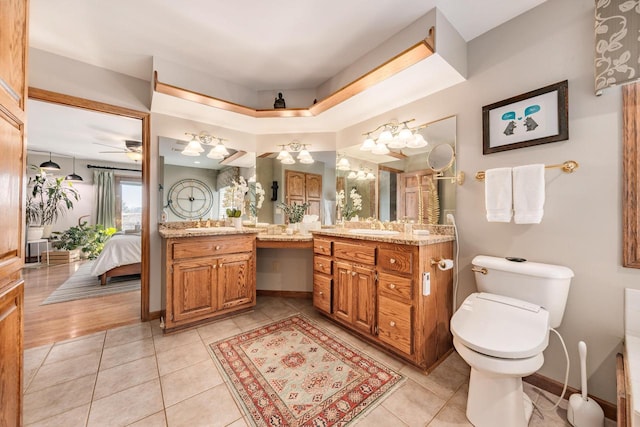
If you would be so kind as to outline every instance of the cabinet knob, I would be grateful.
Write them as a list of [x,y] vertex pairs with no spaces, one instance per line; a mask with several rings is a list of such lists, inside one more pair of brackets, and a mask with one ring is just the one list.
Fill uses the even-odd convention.
[[356,276],[357,273],[354,271],[351,272],[352,276]]
[[391,289],[395,289],[396,287],[396,285],[392,283],[391,283],[387,286]]
[[394,321],[390,321],[389,324],[391,327],[395,327],[396,323]]
[[320,269],[324,269],[324,267],[322,263],[317,263],[317,265]]
[[215,250],[220,250],[221,247],[218,245],[216,245],[215,248]]
[[392,258],[391,257],[390,262],[391,264],[395,264],[396,263],[396,259]]
[[217,268],[217,264],[214,264],[213,267],[215,270]]
[[320,296],[324,295],[323,291],[320,291],[319,294]]

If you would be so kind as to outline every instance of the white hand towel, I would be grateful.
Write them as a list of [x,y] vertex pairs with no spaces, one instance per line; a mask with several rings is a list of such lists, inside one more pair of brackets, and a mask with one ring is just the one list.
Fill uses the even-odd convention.
[[545,198],[545,168],[544,164],[533,164],[513,168],[513,187],[514,209],[514,221],[518,224],[539,224],[543,216],[543,209]]
[[487,220],[490,222],[510,222],[512,214],[512,168],[497,168],[495,169],[490,169],[485,172],[485,203],[487,214]]

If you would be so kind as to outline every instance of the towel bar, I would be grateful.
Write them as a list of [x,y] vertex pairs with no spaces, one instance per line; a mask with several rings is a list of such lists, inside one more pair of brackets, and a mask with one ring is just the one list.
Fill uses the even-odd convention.
[[[563,172],[568,173],[573,173],[579,166],[578,162],[571,160],[569,160],[562,163],[563,164],[545,165],[545,169],[557,168],[561,168]],[[478,171],[475,176],[476,180],[481,181],[485,180],[485,171]]]

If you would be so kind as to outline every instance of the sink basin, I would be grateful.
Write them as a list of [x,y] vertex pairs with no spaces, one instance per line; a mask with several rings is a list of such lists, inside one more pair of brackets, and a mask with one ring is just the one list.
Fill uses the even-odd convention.
[[214,227],[186,228],[185,231],[190,232],[213,232],[217,231],[222,232],[237,231],[235,227],[232,227],[222,226],[220,227]]
[[352,229],[348,231],[353,234],[373,235],[386,236],[396,235],[400,234],[400,232],[392,230],[387,230],[367,229]]

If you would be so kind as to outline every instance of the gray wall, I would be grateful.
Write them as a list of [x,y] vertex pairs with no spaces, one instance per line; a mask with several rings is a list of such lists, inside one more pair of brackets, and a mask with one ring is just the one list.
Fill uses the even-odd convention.
[[[342,148],[361,140],[361,133],[391,119],[415,118],[417,123],[425,123],[453,115],[457,116],[458,169],[467,172],[467,182],[457,189],[457,222],[460,234],[460,301],[475,289],[469,263],[475,254],[514,255],[538,261],[570,266],[575,273],[563,322],[559,330],[566,340],[572,363],[570,386],[579,387],[577,342],[584,339],[589,347],[588,373],[590,391],[599,397],[615,403],[615,355],[621,348],[622,335],[623,289],[627,287],[640,288],[640,271],[621,267],[622,228],[621,191],[621,88],[612,88],[599,97],[593,95],[593,45],[594,5],[592,0],[549,0],[535,9],[470,42],[468,52],[468,80],[454,87],[343,130],[336,135],[337,148]],[[482,156],[482,106],[566,79],[569,80],[570,140],[523,149]],[[538,162],[550,164],[571,159],[580,162],[580,168],[572,175],[563,174],[557,170],[548,170],[545,215],[541,225],[524,225],[487,223],[485,219],[483,185],[472,178],[476,171],[494,167],[519,165]],[[96,68],[70,61],[68,69],[59,66],[60,58],[48,54],[37,58],[31,55],[30,81],[33,86],[140,109],[149,106],[136,84],[132,93],[118,93],[123,99],[112,99],[113,87],[132,83],[131,78],[112,73],[120,81],[98,86],[83,74]],[[562,381],[564,374],[564,355],[557,340],[552,336],[540,374]],[[151,310],[159,310],[159,283],[154,272],[160,269],[159,251],[152,250]],[[152,191],[152,249],[155,241],[155,196]],[[155,173],[156,150],[152,139],[152,178]],[[152,117],[152,135],[159,133],[154,122]]]

